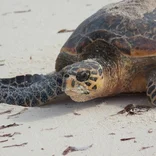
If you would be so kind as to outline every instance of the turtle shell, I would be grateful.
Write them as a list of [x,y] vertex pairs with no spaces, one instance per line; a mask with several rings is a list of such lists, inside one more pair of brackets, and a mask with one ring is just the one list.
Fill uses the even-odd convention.
[[71,64],[77,61],[77,57],[80,52],[87,46],[91,44],[99,39],[101,39],[108,43],[113,45],[118,48],[120,52],[126,55],[135,57],[139,57],[156,56],[156,0],[126,0],[128,1],[123,1],[116,3],[107,5],[88,18],[83,22],[79,25],[63,46],[58,57],[56,61],[56,70],[58,71],[62,69],[65,65]]

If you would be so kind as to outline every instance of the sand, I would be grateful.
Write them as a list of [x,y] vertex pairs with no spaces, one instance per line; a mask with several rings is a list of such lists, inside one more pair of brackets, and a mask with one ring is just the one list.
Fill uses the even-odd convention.
[[[113,116],[112,115],[123,109],[127,105],[131,103],[138,104],[146,104],[147,102],[145,95],[125,95],[121,96],[97,99],[83,103],[78,103],[74,102],[68,98],[65,98],[52,104],[43,107],[29,108],[19,115],[8,118],[8,115],[16,113],[24,109],[21,107],[4,104],[0,104],[0,112],[12,109],[10,114],[7,113],[0,115],[0,126],[16,123],[21,125],[4,129],[0,129],[0,136],[9,133],[19,132],[21,134],[17,134],[12,137],[0,137],[0,152],[0,156],[20,156],[22,155],[53,156],[51,155],[60,156],[65,149],[69,146],[73,146],[79,148],[83,148],[91,145],[93,146],[81,151],[77,151],[67,154],[71,156],[130,156],[156,156],[156,113],[154,109],[150,110],[139,115],[134,115],[120,114]],[[89,0],[83,0],[83,2],[79,0],[48,0],[44,1],[40,0],[0,0],[0,60],[3,60],[4,65],[0,67],[0,76],[1,78],[30,73],[30,74],[39,73],[45,74],[54,71],[55,60],[63,44],[72,33],[64,33],[58,34],[57,32],[62,29],[75,29],[79,23],[106,4],[117,1],[118,0]],[[2,148],[5,146],[17,144],[21,144],[28,143],[20,147]],[[134,136],[134,139],[126,141],[121,141],[122,138],[130,138]],[[149,147],[146,149],[141,149],[144,147]],[[5,142],[1,142],[3,140],[8,140]]]

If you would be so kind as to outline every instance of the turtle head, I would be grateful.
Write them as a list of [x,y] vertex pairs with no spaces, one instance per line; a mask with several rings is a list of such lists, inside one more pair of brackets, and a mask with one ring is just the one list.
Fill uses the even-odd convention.
[[103,69],[101,65],[97,62],[93,60],[86,60],[84,61],[75,63],[66,67],[62,70],[63,80],[62,90],[69,96],[70,96],[72,100],[79,102],[86,101],[93,99],[100,96],[102,94],[103,84]]

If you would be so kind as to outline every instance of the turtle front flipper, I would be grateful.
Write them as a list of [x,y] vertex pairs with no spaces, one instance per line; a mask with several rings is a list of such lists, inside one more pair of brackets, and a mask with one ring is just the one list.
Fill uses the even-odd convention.
[[[33,81],[30,81],[30,84],[29,82],[27,87],[26,82],[22,81],[20,81],[26,85],[22,87],[19,87],[19,83],[15,85],[8,85],[5,83],[3,82],[8,82],[12,79],[8,80],[10,79],[1,80],[0,87],[0,103],[5,103],[10,104],[23,106],[30,107],[43,105],[48,103],[57,96],[63,93],[61,89],[62,83],[62,77],[60,73],[53,73],[53,74],[38,76],[38,79]],[[33,76],[31,77],[35,77],[37,76]]]
[[6,87],[12,86],[14,88],[23,87],[27,87],[34,83],[39,81],[46,78],[45,77],[44,75],[33,74],[35,75],[26,74],[28,75],[22,75],[10,78],[4,78],[0,79],[0,84],[1,88]]
[[147,94],[150,104],[152,104],[152,106],[156,107],[156,71],[155,71],[151,73],[148,78],[147,85],[147,90],[146,94]]

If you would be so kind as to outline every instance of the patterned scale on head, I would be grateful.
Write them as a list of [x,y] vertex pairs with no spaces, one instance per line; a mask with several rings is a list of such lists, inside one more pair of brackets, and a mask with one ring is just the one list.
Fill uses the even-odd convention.
[[81,62],[75,63],[66,67],[62,70],[63,78],[63,83],[62,90],[64,90],[66,94],[70,96],[74,101],[80,101],[78,102],[90,100],[98,96],[100,96],[101,92],[101,91],[103,88],[103,81],[104,83],[103,74],[103,70],[101,65],[97,62],[93,60],[87,60]]

